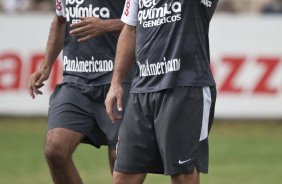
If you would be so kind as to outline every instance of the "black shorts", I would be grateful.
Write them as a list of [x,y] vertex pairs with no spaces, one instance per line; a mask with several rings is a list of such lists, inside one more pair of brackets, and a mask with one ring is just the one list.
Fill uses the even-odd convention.
[[119,139],[117,149],[117,158],[115,166],[115,171],[129,173],[163,173],[169,175],[173,175],[183,173],[191,173],[196,166],[199,172],[208,173],[208,136],[214,117],[214,109],[216,97],[216,91],[215,87],[177,87],[172,89],[163,90],[159,92],[150,93],[130,94],[128,103],[119,134]]
[[[54,92],[50,98],[50,105],[48,115],[48,130],[55,128],[64,128],[79,132],[85,135],[85,139],[81,142],[91,144],[98,148],[102,145],[107,145],[115,150],[119,128],[121,122],[112,123],[108,117],[106,111],[104,103],[110,84],[108,84],[101,86],[85,86],[74,84],[64,83],[57,86]],[[128,99],[130,84],[124,84],[124,93],[123,104],[125,105]]]

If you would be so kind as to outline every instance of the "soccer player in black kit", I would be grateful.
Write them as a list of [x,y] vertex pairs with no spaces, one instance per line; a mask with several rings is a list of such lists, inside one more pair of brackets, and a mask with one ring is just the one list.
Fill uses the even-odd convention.
[[[45,58],[39,70],[32,74],[29,81],[29,90],[32,97],[42,93],[40,89],[48,78],[53,64],[56,58],[63,48],[63,79],[62,83],[58,85],[50,98],[50,105],[48,115],[48,129],[46,137],[45,150],[45,154],[51,173],[54,183],[59,184],[81,184],[82,181],[72,159],[72,155],[75,149],[80,142],[88,143],[98,148],[102,145],[108,145],[109,149],[109,160],[112,171],[116,156],[115,149],[120,123],[113,124],[107,115],[104,101],[110,85],[114,63],[115,50],[119,34],[124,24],[120,20],[122,13],[125,0],[56,0],[56,15],[52,23],[48,39]],[[124,82],[124,87],[129,89],[130,85],[130,78]],[[128,95],[125,94],[123,101],[126,101]]]
[[122,82],[130,68],[133,64],[137,65],[137,72],[133,78],[130,95],[119,134],[119,139],[117,149],[117,158],[114,169],[114,184],[136,184],[143,183],[147,173],[163,173],[171,176],[172,184],[196,184],[200,183],[199,173],[208,173],[208,135],[213,122],[216,93],[215,82],[210,67],[209,40],[208,35],[210,21],[216,8],[217,0],[126,0],[122,20],[125,24],[118,41],[117,51],[112,82],[106,101],[107,112],[112,121],[119,119],[113,111],[114,102],[117,102],[118,108],[122,108],[121,98],[123,91]]

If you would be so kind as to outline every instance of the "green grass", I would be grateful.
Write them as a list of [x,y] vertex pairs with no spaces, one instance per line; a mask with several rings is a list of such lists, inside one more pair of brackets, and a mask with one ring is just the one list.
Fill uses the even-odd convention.
[[[221,120],[222,121],[215,121],[210,137],[210,174],[201,176],[201,184],[274,184],[281,183],[282,163],[282,121],[266,121],[262,122],[256,121],[235,121],[229,122]],[[0,184],[48,184],[52,183],[47,165],[43,155],[43,148],[46,123],[46,118],[16,118],[0,117]],[[79,146],[74,156],[74,159],[85,184],[109,184],[111,181],[107,158],[107,149],[105,148],[98,150],[90,146],[84,144]],[[148,175],[145,184],[164,184],[169,183],[170,179],[166,176],[154,175]]]

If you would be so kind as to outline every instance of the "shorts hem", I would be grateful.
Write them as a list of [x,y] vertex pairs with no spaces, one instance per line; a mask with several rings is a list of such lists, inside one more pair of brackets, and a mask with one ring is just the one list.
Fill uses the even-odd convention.
[[139,174],[144,173],[159,174],[164,174],[164,172],[162,171],[156,170],[140,169],[127,169],[116,167],[114,169],[115,172],[128,173],[135,174],[133,173]]
[[[128,169],[117,167],[116,168],[115,166],[114,171],[124,173],[129,173],[134,174],[134,173],[138,174],[143,173],[160,174],[167,175],[167,176],[171,176],[181,174],[191,174],[193,171],[195,167],[189,168],[188,168],[185,170],[179,170],[171,172],[165,172],[158,170],[142,169]],[[208,171],[205,169],[198,167],[196,167],[197,171],[203,174],[208,174]]]
[[199,173],[206,174],[208,173],[208,170],[207,169],[203,169],[203,168],[198,166],[194,166],[192,167],[188,167],[190,168],[176,170],[172,172],[166,172],[165,170],[165,175],[169,175],[171,176],[181,174],[189,174],[193,173],[195,167]]

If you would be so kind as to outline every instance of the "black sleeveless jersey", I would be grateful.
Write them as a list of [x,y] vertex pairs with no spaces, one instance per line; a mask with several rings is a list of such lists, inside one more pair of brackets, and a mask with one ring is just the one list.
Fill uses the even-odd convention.
[[122,21],[129,25],[136,26],[136,51],[137,73],[134,78],[132,84],[132,92],[140,93],[145,92],[152,92],[174,87],[179,86],[214,86],[215,84],[210,67],[209,40],[209,25],[217,4],[217,0],[127,0],[125,4],[124,11],[122,17]]

